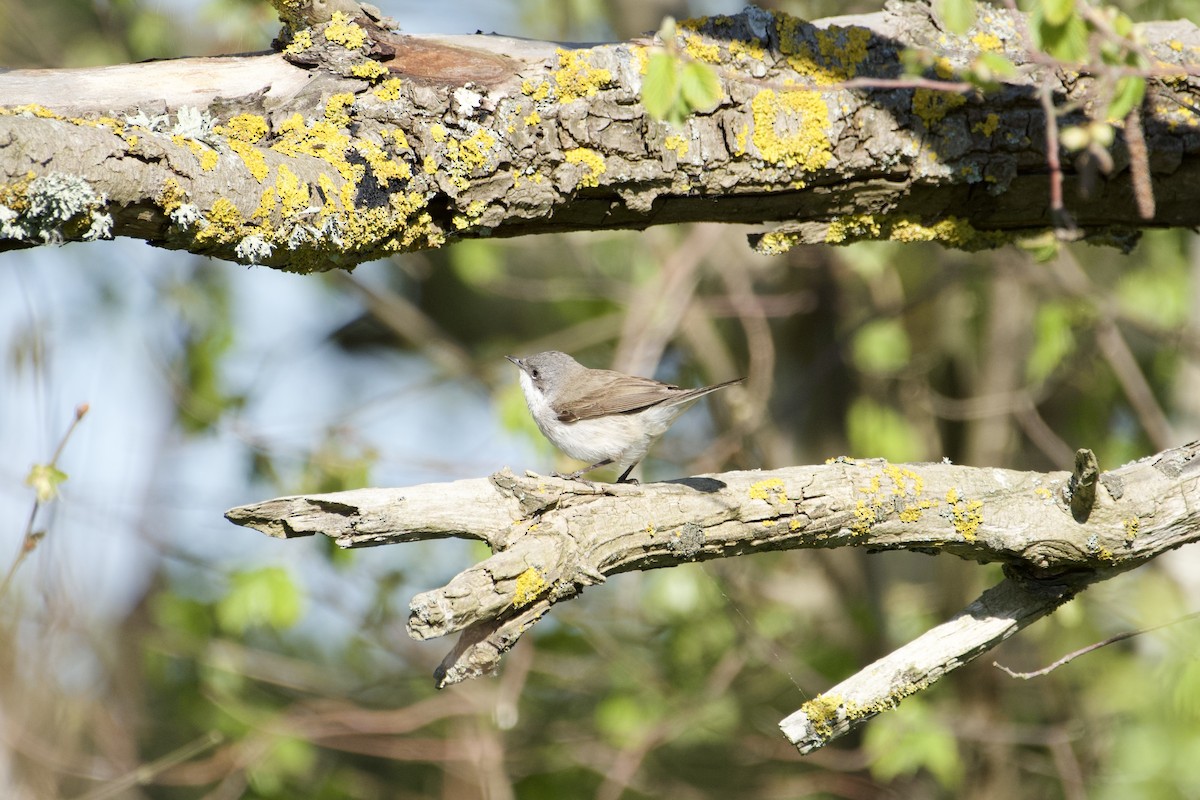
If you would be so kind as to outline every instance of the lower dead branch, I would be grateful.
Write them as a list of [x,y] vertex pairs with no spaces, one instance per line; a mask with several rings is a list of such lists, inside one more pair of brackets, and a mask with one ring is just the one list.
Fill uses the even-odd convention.
[[[437,686],[446,686],[492,671],[509,648],[557,602],[568,600],[613,574],[773,550],[845,547],[951,554],[974,561],[1003,563],[1008,577],[957,615],[806,704],[781,724],[786,735],[803,752],[811,751],[923,688],[1049,613],[1086,586],[1138,566],[1164,552],[1200,538],[1196,476],[1200,443],[1192,443],[1108,472],[1074,479],[1068,472],[1039,473],[964,467],[946,463],[895,465],[882,460],[834,460],[827,464],[770,471],[738,471],[637,486],[600,484],[501,471],[488,478],[394,489],[372,489],[275,499],[229,510],[229,520],[281,538],[323,533],[347,548],[447,537],[477,538],[489,543],[494,555],[456,575],[447,585],[416,595],[410,604],[409,635],[421,640],[460,631],[459,642],[436,670]],[[1086,516],[1071,507],[1084,483],[1092,488]]]

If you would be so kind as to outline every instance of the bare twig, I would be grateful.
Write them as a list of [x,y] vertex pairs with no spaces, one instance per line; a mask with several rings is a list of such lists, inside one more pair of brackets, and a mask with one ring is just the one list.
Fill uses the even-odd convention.
[[[38,513],[43,503],[42,496],[35,498],[28,517],[21,545],[0,586],[0,602],[6,596],[16,572],[24,561],[36,548],[44,533],[33,528]],[[89,404],[83,403],[76,407],[74,417],[58,444],[49,463],[42,466],[49,471],[56,471],[58,462],[69,439],[76,428],[89,409]]]
[[1053,102],[1052,90],[1049,84],[1044,83],[1040,88],[1039,97],[1045,120],[1046,161],[1049,172],[1049,195],[1051,216],[1056,232],[1060,238],[1073,238],[1076,232],[1074,222],[1064,206],[1062,186],[1063,176],[1059,152],[1060,145],[1058,132],[1057,111]]
[[1147,633],[1194,619],[1200,618],[1200,612],[1194,612],[1175,619],[1142,629],[1123,632],[1069,653],[1051,664],[1038,670],[1026,672],[1017,672],[994,661],[993,666],[1001,670],[1013,678],[1026,680],[1043,676],[1072,661],[1079,657],[1109,645]]
[[216,730],[209,732],[165,755],[147,764],[143,764],[121,777],[80,796],[77,800],[102,800],[119,794],[135,786],[144,785],[151,782],[160,774],[199,755],[221,743],[225,736]]

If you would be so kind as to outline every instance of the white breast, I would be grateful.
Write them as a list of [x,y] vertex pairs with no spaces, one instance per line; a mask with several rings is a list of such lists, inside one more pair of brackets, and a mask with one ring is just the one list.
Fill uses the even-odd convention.
[[535,386],[527,374],[521,372],[520,381],[530,411],[541,432],[559,449],[572,458],[590,463],[609,460],[622,469],[642,459],[654,441],[665,432],[671,423],[690,403],[655,406],[640,412],[620,414],[562,423],[546,398]]

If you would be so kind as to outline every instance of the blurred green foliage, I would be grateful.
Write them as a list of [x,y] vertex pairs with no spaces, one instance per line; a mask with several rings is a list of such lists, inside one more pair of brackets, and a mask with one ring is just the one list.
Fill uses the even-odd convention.
[[[446,569],[421,545],[366,551],[354,559],[313,541],[322,557],[305,568],[242,564],[233,542],[227,564],[165,551],[142,600],[119,625],[102,629],[42,598],[0,607],[0,698],[7,713],[5,771],[35,796],[83,796],[136,774],[125,796],[161,798],[624,797],[1178,798],[1200,796],[1200,682],[1195,625],[1170,628],[1097,651],[1033,682],[1013,681],[984,663],[974,663],[827,751],[799,761],[774,726],[798,705],[958,609],[996,578],[996,571],[943,558],[850,551],[771,554],[620,577],[555,611],[509,655],[500,676],[436,694],[428,677],[445,647],[413,644],[403,634],[406,598]],[[773,467],[843,455],[1044,470],[1066,467],[1075,446],[1091,446],[1105,468],[1158,450],[1121,374],[1096,342],[1098,321],[1115,323],[1158,403],[1183,440],[1197,431],[1196,236],[1186,231],[1149,232],[1133,255],[1047,242],[968,256],[927,245],[873,244],[840,249],[803,248],[772,260],[752,255],[737,231],[704,240],[693,227],[630,233],[469,242],[389,264],[385,287],[421,314],[441,343],[398,329],[390,340],[421,356],[449,342],[468,356],[462,381],[493,398],[492,411],[507,431],[532,443],[543,472],[555,457],[530,420],[505,355],[558,346],[599,367],[647,347],[663,378],[695,383],[746,371],[772,389],[732,414],[722,405],[688,418],[694,429],[662,443],[645,466],[651,478],[694,468]],[[262,48],[272,32],[266,4],[246,0],[202,3],[199,26],[177,24],[173,11],[134,1],[23,3],[0,0],[0,52],[6,65],[64,66]],[[180,440],[193,443],[246,423],[240,415],[261,384],[239,384],[226,368],[231,347],[245,340],[232,312],[240,272],[229,265],[197,262],[182,279],[157,286],[171,331],[162,344]],[[997,650],[995,659],[1016,669],[1035,668],[1108,635],[1185,614],[1198,602],[1185,572],[1156,565],[1098,587]],[[315,441],[285,450],[244,430],[246,475],[262,496],[369,486],[389,443],[366,442],[353,425],[331,421]],[[522,3],[529,35],[573,39],[639,34],[622,4],[575,1]],[[1045,4],[1035,25],[1047,46],[1069,56],[1080,52],[1077,5]],[[879,4],[824,2],[777,5],[804,17],[875,10]],[[1126,6],[1137,19],[1200,15],[1191,0]],[[63,671],[75,658],[89,664],[90,682]],[[309,542],[269,542],[282,559]],[[199,740],[205,750],[179,763],[171,756]],[[325,290],[345,301],[345,286],[330,280]],[[986,425],[1002,425],[1004,436],[981,436]],[[673,5],[654,14],[696,12]]]

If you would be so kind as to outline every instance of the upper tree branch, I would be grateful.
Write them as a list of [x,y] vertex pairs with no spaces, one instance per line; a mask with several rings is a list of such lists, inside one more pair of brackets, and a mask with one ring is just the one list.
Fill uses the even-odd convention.
[[[803,751],[817,747],[949,672],[1050,611],[1091,583],[1135,567],[1168,550],[1200,539],[1200,493],[1197,489],[1199,442],[1095,476],[1088,458],[1080,457],[1080,475],[969,468],[947,464],[893,465],[876,459],[770,471],[733,472],[641,486],[593,484],[502,472],[484,479],[397,489],[374,489],[277,499],[228,511],[229,520],[282,538],[324,533],[346,548],[455,536],[483,539],[495,553],[439,588],[416,596],[411,603],[409,633],[419,640],[461,631],[460,641],[438,669],[438,685],[458,682],[493,669],[504,652],[555,603],[571,598],[612,574],[771,550],[848,546],[950,553],[974,561],[1004,563],[1008,578],[959,615],[809,703],[783,723],[785,732]],[[1085,485],[1095,491],[1082,503],[1076,493]]]
[[[122,234],[163,246],[297,270],[324,269],[470,237],[646,226],[684,221],[789,222],[788,231],[766,235],[758,244],[772,251],[803,241],[846,242],[862,238],[935,239],[966,249],[991,246],[1052,225],[1040,88],[1045,85],[1060,107],[1090,108],[1096,83],[1089,74],[1065,74],[1026,59],[1027,47],[1010,12],[992,9],[967,37],[937,31],[921,4],[897,3],[878,14],[813,23],[756,9],[681,26],[677,50],[717,68],[725,97],[712,112],[693,115],[679,130],[647,118],[639,101],[649,40],[577,48],[494,36],[413,36],[386,31],[381,20],[345,0],[310,5],[322,13],[291,18],[283,54],[169,61],[86,70],[20,70],[0,73],[0,249]],[[1146,46],[1161,62],[1141,113],[1155,202],[1153,218],[1141,219],[1123,133],[1110,148],[1114,171],[1108,178],[1082,174],[1069,159],[1062,164],[1063,203],[1083,232],[1124,242],[1137,227],[1200,225],[1200,139],[1191,74],[1200,34],[1190,22],[1146,25]],[[982,50],[1001,51],[1023,68],[1018,77],[986,93],[963,92],[960,77]],[[898,55],[907,47],[930,53],[929,75],[904,84]]]

